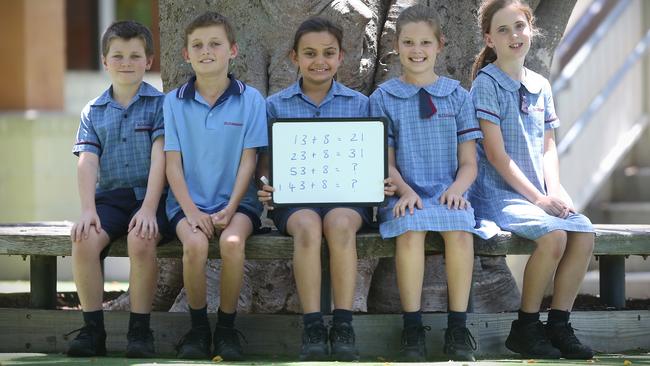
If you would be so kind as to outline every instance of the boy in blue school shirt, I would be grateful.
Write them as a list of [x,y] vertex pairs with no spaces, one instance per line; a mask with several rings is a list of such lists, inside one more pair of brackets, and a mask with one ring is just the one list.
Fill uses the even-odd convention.
[[[191,319],[191,330],[179,341],[177,357],[188,359],[208,359],[214,354],[225,360],[239,360],[244,358],[234,323],[243,276],[245,240],[260,226],[261,205],[256,198],[256,189],[252,179],[257,157],[257,148],[267,145],[265,100],[257,90],[228,75],[229,62],[239,53],[233,30],[227,19],[216,12],[206,12],[195,19],[186,27],[183,55],[196,74],[189,81],[166,95],[164,105],[166,170],[171,190],[167,203],[167,213],[171,224],[183,245],[183,275]],[[207,315],[206,288],[206,265],[209,242],[214,237],[218,237],[222,263],[220,283],[220,301],[216,327],[212,335]],[[211,342],[215,348],[211,353]]]
[[128,251],[130,260],[130,274],[129,287],[131,308],[126,356],[141,358],[154,356],[153,334],[150,328],[150,315],[157,277],[156,247],[163,239],[169,237],[169,225],[165,215],[164,202],[165,179],[164,172],[164,131],[162,107],[164,95],[143,80],[144,72],[150,68],[153,61],[153,42],[151,32],[144,26],[134,21],[122,21],[111,24],[102,36],[102,62],[112,82],[112,86],[100,96],[88,103],[81,113],[81,121],[73,151],[78,157],[78,184],[81,203],[81,218],[71,229],[73,274],[83,312],[84,326],[70,343],[67,355],[72,356],[102,356],[106,354],[104,322],[102,309],[103,279],[100,260],[106,257],[111,242],[127,234]]

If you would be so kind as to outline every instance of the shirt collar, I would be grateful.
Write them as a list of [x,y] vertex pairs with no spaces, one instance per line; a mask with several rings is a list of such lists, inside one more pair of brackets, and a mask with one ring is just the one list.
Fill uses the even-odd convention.
[[[334,96],[355,96],[355,92],[350,89],[346,88],[335,80],[333,80],[332,85],[329,90],[327,95],[323,101],[324,102]],[[282,99],[287,99],[291,98],[297,95],[303,97],[307,96],[303,92],[301,88],[302,78],[291,85],[279,93]]]
[[[239,80],[235,79],[232,74],[227,74],[230,81],[228,86],[224,92],[219,98],[216,104],[226,99],[232,95],[241,95],[244,91],[246,87],[244,83]],[[185,99],[190,100],[195,98],[196,89],[195,88],[196,76],[192,76],[187,82],[177,89],[176,95],[178,99]]]
[[[163,96],[164,94],[159,91],[154,87],[147,83],[143,81],[140,85],[135,95],[139,97],[148,97]],[[115,101],[112,96],[113,92],[113,86],[111,85],[108,89],[103,92],[91,105],[96,106],[105,105]]]
[[419,86],[407,83],[398,78],[390,79],[379,86],[381,89],[396,97],[405,99],[410,98],[416,94],[422,89],[433,96],[440,97],[444,97],[449,95],[460,85],[459,81],[440,76],[434,83],[424,86]]
[[494,64],[490,63],[480,70],[480,72],[487,74],[499,84],[503,88],[511,92],[518,91],[522,85],[530,94],[537,94],[541,92],[544,79],[542,76],[527,68],[524,68],[524,79],[520,82],[515,80]]

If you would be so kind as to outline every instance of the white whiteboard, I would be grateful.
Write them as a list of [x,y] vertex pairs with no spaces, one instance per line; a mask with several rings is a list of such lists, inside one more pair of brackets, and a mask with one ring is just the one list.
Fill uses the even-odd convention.
[[280,119],[272,120],[269,132],[271,159],[271,184],[275,189],[273,196],[273,204],[277,206],[302,205],[325,206],[376,206],[384,202],[384,180],[387,176],[387,142],[386,121],[382,118],[359,118],[341,119],[323,118],[321,119]]

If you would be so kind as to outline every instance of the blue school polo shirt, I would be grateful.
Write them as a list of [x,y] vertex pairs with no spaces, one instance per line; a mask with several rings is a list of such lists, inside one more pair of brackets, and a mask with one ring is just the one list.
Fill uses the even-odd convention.
[[[192,77],[187,83],[167,94],[164,101],[165,151],[177,151],[181,153],[184,176],[190,196],[197,207],[204,212],[212,212],[229,201],[233,190],[243,150],[267,146],[266,111],[265,100],[257,90],[230,76],[230,85],[213,106],[209,105],[195,89],[196,78]],[[262,207],[256,196],[256,188],[251,177],[248,189],[239,205],[261,215]],[[167,216],[172,219],[181,208],[171,190],[167,200]]]
[[99,156],[99,175],[96,187],[96,192],[102,192],[122,188],[133,188],[137,200],[143,200],[146,193],[150,164],[152,143],[155,139],[164,134],[163,116],[162,109],[164,94],[145,82],[142,82],[136,94],[126,108],[114,100],[112,96],[112,86],[96,99],[90,101],[82,110],[80,124],[72,151],[76,156],[83,152],[90,152]]

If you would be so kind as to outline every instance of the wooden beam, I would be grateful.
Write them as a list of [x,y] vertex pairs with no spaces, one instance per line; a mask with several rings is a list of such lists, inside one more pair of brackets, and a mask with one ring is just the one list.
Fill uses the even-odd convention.
[[[0,255],[26,255],[69,256],[71,252],[69,233],[71,223],[63,222],[11,225],[0,225]],[[650,225],[596,225],[596,245],[593,255],[650,255]],[[293,253],[292,238],[273,232],[268,234],[256,235],[248,239],[246,246],[246,259],[274,259],[291,258]],[[474,245],[476,255],[494,256],[512,254],[531,254],[535,247],[534,242],[518,237],[507,232],[501,232],[490,240],[485,240],[475,237]],[[377,232],[368,232],[357,235],[357,250],[359,258],[376,257],[392,257],[394,253],[394,239],[382,240]],[[158,248],[158,257],[182,257],[182,247],[177,239]],[[426,241],[426,250],[430,252],[440,252],[444,250],[442,239],[437,233],[428,233]],[[120,257],[127,257],[126,239],[122,238],[113,243],[109,256]],[[209,251],[209,258],[219,258],[218,240],[213,239]]]
[[[37,352],[56,353],[65,352],[68,341],[75,335],[63,336],[82,325],[82,314],[78,311],[11,309],[0,309],[0,352]],[[620,352],[632,349],[650,349],[650,309],[639,311],[572,312],[571,321],[579,338],[599,352],[604,353]],[[300,315],[249,315],[243,314],[237,317],[237,326],[245,335],[248,343],[243,343],[246,354],[253,355],[298,357],[302,327]],[[402,323],[401,315],[396,314],[355,315],[354,321],[357,343],[362,359],[375,361],[380,357],[386,360],[393,360],[399,349]],[[491,355],[512,355],[503,347],[512,321],[517,318],[515,313],[496,314],[468,314],[468,325],[478,344],[477,355],[482,358]],[[190,321],[188,313],[155,313],[151,314],[157,352],[162,355],[173,356],[175,343],[189,329]],[[125,351],[129,312],[105,312],[108,337],[107,342],[108,351],[119,354]],[[446,325],[446,314],[423,314],[423,323],[433,328],[427,334],[427,347],[431,359],[441,359],[444,329]],[[215,314],[210,314],[211,325],[216,323]]]

